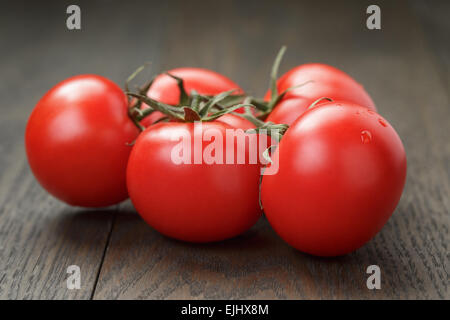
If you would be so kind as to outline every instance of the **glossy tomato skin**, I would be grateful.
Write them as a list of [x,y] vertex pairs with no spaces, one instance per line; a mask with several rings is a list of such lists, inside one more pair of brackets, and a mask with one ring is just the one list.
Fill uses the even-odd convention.
[[262,177],[262,202],[265,214],[276,232],[288,243],[300,251],[319,256],[338,256],[354,251],[371,239],[385,224],[394,210],[401,196],[406,176],[406,156],[401,140],[390,124],[378,114],[364,107],[348,104],[328,103],[309,110],[296,120],[282,139],[274,157],[280,170],[275,175]]
[[[351,77],[342,71],[329,65],[316,63],[311,63],[298,66],[292,69],[279,78],[277,82],[278,93],[281,93],[287,89],[307,82],[312,81],[298,88],[288,92],[282,100],[277,105],[266,120],[276,123],[292,124],[313,102],[320,98],[325,97],[333,99],[335,101],[344,101],[367,107],[372,110],[377,111],[375,105],[371,98],[364,88]],[[267,92],[265,98],[267,101],[270,97],[270,92]]]
[[126,167],[131,147],[127,145],[138,136],[138,130],[129,119],[127,115],[127,99],[122,90],[112,81],[97,75],[79,75],[63,81],[47,92],[37,104],[28,120],[25,136],[26,152],[31,169],[40,184],[53,196],[71,205],[85,207],[103,207],[115,204],[127,198],[126,181]]
[[[236,89],[236,94],[242,94],[243,90],[234,82],[228,78],[218,73],[211,70],[200,68],[194,68],[187,67],[183,68],[178,68],[170,70],[167,72],[183,79],[186,92],[189,94],[194,90],[203,95],[216,95],[222,92]],[[179,98],[180,92],[176,80],[166,74],[160,74],[154,81],[147,94],[151,98],[163,103],[171,105],[175,105],[179,104]],[[141,122],[145,127],[147,127],[163,116],[160,112],[155,111],[148,117],[144,118]],[[143,108],[149,108],[144,103]],[[238,112],[242,112],[244,111],[239,109]]]
[[[216,130],[225,136],[225,129],[233,129],[228,125],[218,122],[202,123],[203,129],[194,131],[194,123],[158,123],[146,129],[139,137],[130,156],[127,172],[127,181],[130,197],[137,211],[148,224],[164,235],[180,240],[192,242],[206,242],[217,241],[233,237],[247,230],[257,221],[261,214],[258,202],[259,166],[247,164],[208,164],[203,161],[194,165],[194,136],[201,140],[203,132],[211,129]],[[172,162],[172,151],[179,142],[181,135],[190,134],[192,144],[191,164]],[[205,140],[199,149],[202,153],[209,144]],[[226,144],[223,143],[223,151],[225,155]]]

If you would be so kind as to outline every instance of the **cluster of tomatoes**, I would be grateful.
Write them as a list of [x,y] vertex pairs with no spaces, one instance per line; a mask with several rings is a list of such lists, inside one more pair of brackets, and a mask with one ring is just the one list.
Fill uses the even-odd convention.
[[[34,109],[28,121],[25,138],[29,164],[38,181],[50,194],[71,205],[86,207],[103,207],[116,204],[130,197],[137,211],[148,224],[163,234],[183,241],[206,242],[223,240],[246,232],[261,216],[263,211],[274,230],[288,243],[301,251],[320,256],[334,256],[348,253],[362,246],[380,230],[392,214],[401,196],[406,176],[406,156],[401,140],[391,125],[377,113],[373,101],[361,85],[344,72],[325,64],[304,64],[292,69],[277,80],[277,69],[284,51],[283,47],[273,66],[271,87],[263,99],[248,97],[236,83],[222,75],[206,69],[180,68],[158,75],[132,93],[126,85],[125,91],[106,78],[94,75],[75,76],[58,84],[43,96]],[[204,141],[204,131],[211,129],[226,135],[226,129],[243,129],[249,135],[264,136],[258,133],[260,128],[278,128],[281,132],[267,154],[271,157],[269,164],[253,163],[200,163],[178,164],[173,162],[173,151],[178,142],[176,138],[185,133]],[[274,174],[261,174],[263,166],[279,168]],[[224,154],[231,148],[240,148],[238,143],[220,145]],[[193,142],[193,148],[208,149],[208,142],[198,146]],[[195,125],[202,123],[199,131]]]

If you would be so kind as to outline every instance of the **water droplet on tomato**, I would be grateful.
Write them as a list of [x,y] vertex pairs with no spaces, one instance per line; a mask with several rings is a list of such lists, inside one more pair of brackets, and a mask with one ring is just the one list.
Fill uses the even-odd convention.
[[361,131],[361,139],[364,144],[370,143],[372,139],[372,135],[370,131],[366,130],[362,130],[364,131]]
[[387,127],[387,123],[382,119],[379,119],[378,121],[383,127]]

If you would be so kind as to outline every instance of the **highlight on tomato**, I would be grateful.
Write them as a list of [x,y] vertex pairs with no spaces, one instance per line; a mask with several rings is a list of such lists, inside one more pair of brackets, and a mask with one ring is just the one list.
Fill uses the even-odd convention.
[[328,102],[309,109],[294,122],[282,138],[273,161],[280,168],[276,174],[263,176],[261,190],[261,200],[266,217],[276,232],[289,244],[300,251],[319,256],[338,256],[354,251],[363,245],[376,235],[387,221],[397,206],[405,183],[406,171],[406,158],[403,145],[395,130],[385,119],[375,112],[365,107],[345,102]]
[[90,207],[103,207],[116,204],[128,198],[126,183],[126,168],[131,148],[128,144],[136,139],[139,132],[128,116],[128,104],[126,95],[114,82],[97,75],[80,75],[62,81],[46,93],[37,104],[28,120],[25,136],[26,153],[31,170],[42,187],[55,197],[73,206]]

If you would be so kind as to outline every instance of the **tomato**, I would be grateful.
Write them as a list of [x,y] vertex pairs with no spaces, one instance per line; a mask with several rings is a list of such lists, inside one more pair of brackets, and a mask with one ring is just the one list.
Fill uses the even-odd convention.
[[[375,112],[376,110],[374,103],[364,88],[351,77],[342,71],[328,65],[322,64],[315,63],[301,65],[292,69],[279,78],[277,82],[277,87],[279,94],[289,88],[303,84],[305,84],[286,93],[284,97],[275,107],[266,120],[276,123],[292,124],[313,102],[320,98],[325,97],[330,98],[336,101],[345,101],[367,107]],[[265,100],[269,100],[271,92],[267,92],[265,96]]]
[[80,75],[68,79],[58,84],[45,94],[35,107],[27,123],[25,138],[27,156],[32,171],[39,182],[50,194],[71,205],[86,207],[104,207],[120,202],[128,197],[126,186],[126,167],[131,147],[127,145],[138,136],[138,130],[127,116],[127,99],[124,93],[116,84],[105,78],[95,75]]
[[[216,95],[222,92],[237,89],[236,94],[242,94],[243,90],[236,83],[224,76],[216,72],[207,69],[197,68],[189,68],[178,68],[168,71],[168,73],[183,79],[185,89],[188,94],[190,94],[192,90],[196,90],[199,94],[206,95]],[[147,93],[149,97],[160,102],[171,105],[175,105],[179,104],[180,91],[175,79],[166,74],[160,74],[154,81]],[[147,127],[163,116],[160,112],[156,111],[149,116],[143,119],[141,123],[143,126]],[[143,108],[149,108],[144,103]],[[237,110],[237,112],[243,112],[243,110]]]
[[[207,142],[203,135],[211,129],[226,138],[226,129],[233,129],[230,125],[216,121],[202,123],[201,130],[195,130],[195,124],[178,122],[160,123],[148,127],[138,138],[129,159],[127,171],[127,182],[130,198],[137,211],[148,224],[164,235],[181,240],[193,242],[208,242],[221,240],[233,237],[247,230],[257,221],[261,214],[258,200],[260,168],[259,164],[251,164],[247,161],[243,164],[226,164],[225,159],[226,152],[231,150],[224,141],[214,153],[221,151],[224,164],[214,163],[210,164],[204,160],[194,163],[194,153],[205,154],[205,150],[213,142]],[[188,135],[192,138],[188,144],[191,148],[190,163],[178,163],[173,160],[173,152],[183,135]],[[239,149],[236,140],[231,145],[236,156]],[[203,142],[201,146],[194,144],[196,139]],[[248,148],[243,151],[248,158]]]
[[385,224],[394,210],[401,196],[406,176],[406,156],[401,140],[391,125],[382,117],[370,109],[348,103],[327,103],[308,110],[294,122],[284,136],[275,152],[273,163],[280,168],[276,174],[263,176],[261,197],[264,210],[268,220],[278,234],[288,243],[300,251],[319,256],[336,256],[346,254],[360,247],[372,238]]

